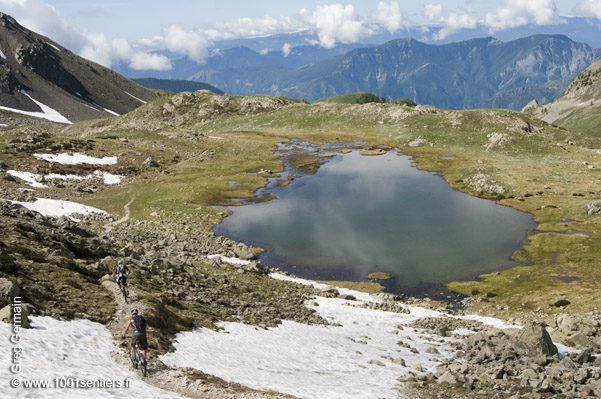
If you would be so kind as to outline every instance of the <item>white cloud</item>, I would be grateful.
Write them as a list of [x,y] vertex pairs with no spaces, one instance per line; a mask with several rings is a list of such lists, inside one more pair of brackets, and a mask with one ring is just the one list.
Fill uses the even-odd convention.
[[500,30],[529,24],[544,25],[550,25],[564,23],[565,21],[560,18],[558,10],[554,0],[505,0],[503,7],[499,8],[493,13],[486,13],[484,24],[492,31]]
[[136,70],[156,70],[158,71],[169,70],[173,67],[170,61],[166,56],[158,54],[151,54],[143,52],[135,52],[131,57],[131,62],[129,67]]
[[399,3],[395,1],[388,3],[381,1],[377,5],[377,10],[373,17],[374,20],[378,25],[392,33],[402,28],[410,25],[410,23],[405,20],[401,12]]
[[128,59],[132,52],[131,44],[126,39],[117,39],[109,40],[103,33],[83,33],[82,36],[86,38],[86,42],[82,48],[78,51],[79,55],[105,66],[110,66],[114,60],[121,59]]
[[425,17],[434,23],[441,25],[442,29],[433,35],[434,40],[439,40],[443,39],[449,35],[463,29],[472,29],[477,27],[478,23],[477,19],[475,17],[468,14],[461,14],[446,12],[441,5],[435,5],[431,4],[425,7]]
[[311,30],[317,33],[319,40],[321,46],[330,48],[335,46],[336,42],[349,43],[356,42],[361,37],[373,33],[357,18],[353,5],[332,4],[334,5],[318,6],[312,12],[304,8],[300,10],[299,14],[304,22],[308,24]]
[[284,57],[288,57],[291,52],[291,45],[289,43],[285,43],[283,46],[282,50]]
[[275,18],[270,16],[266,16],[261,18],[239,18],[231,22],[216,24],[209,28],[199,31],[209,40],[219,40],[246,37],[258,37],[271,35],[281,33],[289,33],[303,29],[303,26],[298,21],[294,21],[288,17],[281,17]]
[[601,20],[601,2],[598,0],[583,0],[575,7],[575,11],[582,14],[582,15],[587,16],[594,17]]
[[175,52],[180,52],[186,55],[191,59],[200,63],[204,61],[208,54],[208,47],[210,43],[208,39],[200,32],[198,30],[186,28],[182,26],[173,24],[163,29],[163,35],[161,39],[163,45],[169,50]]

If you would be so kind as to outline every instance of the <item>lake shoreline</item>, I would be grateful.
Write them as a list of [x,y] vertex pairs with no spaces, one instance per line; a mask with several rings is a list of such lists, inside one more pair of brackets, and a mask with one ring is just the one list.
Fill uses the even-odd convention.
[[[312,179],[324,164],[324,160],[320,153],[332,154],[334,148],[342,156],[347,156],[353,151],[360,153],[361,157],[370,158],[376,154],[380,156],[389,153],[406,156],[401,148],[385,147],[354,143],[337,143],[334,147],[329,144],[318,145],[305,142],[293,141],[285,144],[281,144],[276,155],[280,157],[280,161],[283,165],[283,172],[268,177],[268,182],[255,193],[255,197],[245,201],[246,204],[264,204],[279,196],[278,189],[281,193],[281,185],[277,182],[295,183],[310,175]],[[313,274],[310,268],[270,255],[275,250],[262,242],[256,240],[256,233],[253,239],[247,239],[224,231],[224,222],[229,223],[235,216],[229,216],[220,224],[216,224],[211,230],[217,234],[242,242],[251,247],[256,246],[268,250],[258,257],[270,267],[275,267],[297,275],[303,278],[318,280],[357,282],[369,282],[368,274],[381,271],[377,266],[366,271],[364,276],[357,276],[350,279],[346,278],[340,279],[340,272]],[[431,296],[441,300],[447,300],[452,297],[465,297],[446,289],[445,285],[458,280],[450,279],[442,283],[420,283],[415,286],[398,288],[394,288],[394,284],[398,283],[399,274],[391,272],[392,281],[380,282],[386,292],[423,297]],[[523,240],[521,240],[519,246],[515,248],[505,261],[500,260],[498,265],[483,269],[465,276],[462,281],[469,281],[484,273],[498,272],[518,266],[526,266],[509,258],[523,247]],[[465,194],[460,190],[454,188],[443,177],[444,184],[450,191]],[[304,174],[298,167],[299,159],[303,168],[313,161],[313,166],[306,169]],[[226,208],[235,212],[241,208],[237,204]],[[410,156],[411,170],[419,170]],[[534,230],[537,225],[529,226]],[[278,218],[270,214],[269,218]],[[289,180],[290,176],[294,176],[293,180]],[[334,156],[328,156],[328,161]],[[524,235],[526,240],[529,233]],[[470,198],[474,196],[465,196]]]

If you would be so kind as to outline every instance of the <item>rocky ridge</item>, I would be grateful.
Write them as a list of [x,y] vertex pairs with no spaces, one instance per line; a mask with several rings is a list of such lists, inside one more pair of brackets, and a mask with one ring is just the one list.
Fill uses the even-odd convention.
[[[217,95],[207,90],[201,90],[194,92],[183,92],[148,104],[120,119],[117,123],[122,127],[138,130],[148,130],[153,131],[176,128],[196,128],[214,120],[234,115],[246,115],[266,113],[290,105],[299,104],[299,102],[282,97],[258,96],[247,97],[223,95]],[[107,125],[106,123],[99,126],[101,130],[108,130],[114,124]]]

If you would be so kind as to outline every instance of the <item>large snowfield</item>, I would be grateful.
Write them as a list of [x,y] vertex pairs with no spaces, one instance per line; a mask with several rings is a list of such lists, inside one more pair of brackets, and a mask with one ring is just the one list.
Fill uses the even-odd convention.
[[[355,296],[358,300],[318,297],[307,305],[328,321],[330,325],[307,325],[285,320],[279,327],[265,329],[240,323],[228,322],[219,323],[220,332],[204,328],[176,335],[176,351],[160,357],[168,365],[195,368],[212,375],[256,389],[277,391],[303,398],[402,398],[402,386],[398,379],[418,366],[431,370],[454,353],[450,343],[453,339],[425,333],[407,326],[422,317],[445,317],[442,313],[415,306],[408,307],[409,314],[382,311],[359,307],[362,303],[379,302],[374,296],[340,288],[341,293]],[[505,328],[510,326],[497,319],[474,316],[468,318]],[[270,277],[323,287],[327,286],[273,273]]]

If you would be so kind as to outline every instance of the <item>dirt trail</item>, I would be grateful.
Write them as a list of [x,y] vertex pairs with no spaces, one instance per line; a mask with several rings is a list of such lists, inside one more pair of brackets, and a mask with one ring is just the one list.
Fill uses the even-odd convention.
[[122,223],[126,222],[130,217],[130,210],[129,208],[137,196],[133,195],[129,202],[124,205],[124,216],[117,220],[109,223],[104,226],[104,228],[107,232],[112,230],[113,227]]
[[[195,399],[231,399],[235,398],[246,399],[260,399],[293,398],[287,395],[252,390],[222,381],[217,384],[207,380],[189,378],[189,370],[182,368],[167,366],[159,360],[150,348],[147,352],[148,367],[145,382],[159,388],[177,393],[183,396]],[[139,310],[140,314],[144,315],[146,308],[140,298],[132,287],[129,288],[130,295],[126,303],[117,283],[110,276],[105,276],[101,284],[114,295],[116,304],[115,313],[112,319],[106,325],[113,335],[119,349],[115,350],[112,355],[116,362],[128,368],[132,368],[127,350],[130,339],[120,340],[125,325],[130,316],[131,309],[135,307]],[[148,326],[148,334],[151,335],[153,331],[152,326]],[[128,333],[128,337],[131,337],[131,328]]]

